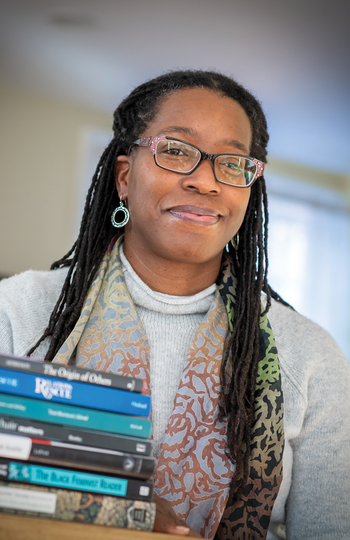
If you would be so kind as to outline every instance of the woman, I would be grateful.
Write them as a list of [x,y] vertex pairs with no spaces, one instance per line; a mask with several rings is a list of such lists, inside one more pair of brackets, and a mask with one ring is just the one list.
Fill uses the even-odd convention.
[[29,272],[1,284],[0,348],[20,355],[29,354],[55,362],[69,362],[86,367],[145,378],[153,401],[154,451],[159,458],[155,478],[158,508],[155,530],[211,538],[283,538],[296,539],[347,539],[350,527],[348,506],[350,417],[345,397],[350,388],[350,369],[333,340],[322,329],[295,313],[267,284],[267,200],[263,174],[268,138],[265,118],[258,101],[234,81],[214,72],[188,71],[167,74],[137,87],[120,105],[114,115],[114,137],[101,158],[89,192],[77,242],[65,257],[53,264],[51,273]]

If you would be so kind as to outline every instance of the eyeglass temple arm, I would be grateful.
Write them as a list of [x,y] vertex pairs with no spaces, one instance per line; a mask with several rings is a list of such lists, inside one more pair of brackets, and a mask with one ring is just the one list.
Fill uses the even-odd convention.
[[256,178],[258,178],[264,174],[265,164],[259,160],[255,159],[253,159],[254,163],[255,163],[257,168],[256,173]]
[[155,155],[158,142],[162,140],[166,140],[166,136],[159,136],[155,137],[144,137],[137,140],[133,143],[136,145],[150,148],[153,154]]

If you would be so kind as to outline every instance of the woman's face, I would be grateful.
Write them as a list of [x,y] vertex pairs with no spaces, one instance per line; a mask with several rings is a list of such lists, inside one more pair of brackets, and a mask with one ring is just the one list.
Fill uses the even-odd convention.
[[[179,263],[202,264],[216,259],[220,261],[224,247],[238,231],[244,217],[250,196],[250,188],[238,188],[219,183],[215,180],[211,162],[205,159],[191,175],[183,175],[165,170],[156,165],[151,149],[143,147],[135,147],[130,156],[119,156],[117,160],[117,187],[120,198],[127,200],[127,205],[130,212],[130,220],[125,229],[125,246],[142,257],[155,258]],[[235,153],[249,155],[251,140],[251,129],[249,119],[241,106],[233,100],[206,89],[184,89],[176,92],[165,100],[143,136],[155,136],[163,134],[184,140],[195,145],[207,153]]]

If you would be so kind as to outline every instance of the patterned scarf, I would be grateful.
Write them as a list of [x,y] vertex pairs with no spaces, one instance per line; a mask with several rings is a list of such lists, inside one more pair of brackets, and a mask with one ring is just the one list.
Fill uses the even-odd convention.
[[[255,422],[252,435],[249,481],[239,502],[229,503],[230,484],[235,469],[227,455],[227,420],[219,420],[220,402],[220,373],[226,335],[231,330],[236,293],[230,258],[225,254],[214,300],[191,345],[175,399],[174,406],[159,452],[154,482],[156,493],[171,502],[175,512],[204,537],[210,539],[262,539],[266,537],[272,509],[282,478],[282,456],[284,440],[283,423],[283,401],[278,356],[272,332],[266,316],[260,319],[260,342],[261,358],[258,369],[255,398]],[[150,395],[149,341],[125,283],[119,256],[120,239],[112,242],[91,285],[78,322],[53,361],[60,363],[74,363],[80,367],[144,378]]]

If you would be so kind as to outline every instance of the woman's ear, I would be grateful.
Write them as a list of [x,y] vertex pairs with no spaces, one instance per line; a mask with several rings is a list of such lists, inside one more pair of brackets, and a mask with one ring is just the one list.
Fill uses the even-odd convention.
[[128,183],[130,174],[131,166],[131,157],[124,155],[118,155],[116,162],[116,178],[115,176],[116,184],[116,188],[120,199],[123,200],[127,199],[128,195]]

